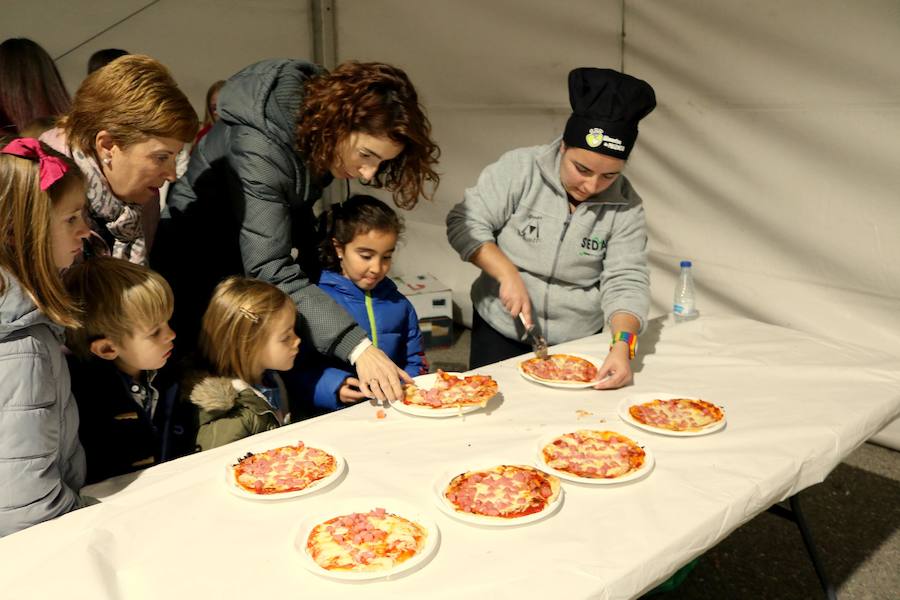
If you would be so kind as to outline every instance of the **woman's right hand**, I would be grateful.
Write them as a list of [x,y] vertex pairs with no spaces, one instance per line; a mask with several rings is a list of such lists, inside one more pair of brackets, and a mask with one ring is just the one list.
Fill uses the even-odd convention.
[[392,402],[401,400],[403,396],[402,383],[412,383],[412,378],[395,364],[384,352],[374,346],[369,346],[356,361],[355,366],[357,373],[360,390],[364,397],[376,399],[381,402],[388,401]]
[[504,306],[515,319],[521,314],[526,328],[530,327],[532,323],[531,303],[524,283],[518,271],[513,271],[502,276],[499,280],[500,285],[499,292],[499,298]]
[[527,290],[517,267],[494,242],[485,242],[470,257],[471,262],[499,282],[499,299],[503,305],[513,318],[517,318],[521,313],[526,329],[532,325],[532,309]]

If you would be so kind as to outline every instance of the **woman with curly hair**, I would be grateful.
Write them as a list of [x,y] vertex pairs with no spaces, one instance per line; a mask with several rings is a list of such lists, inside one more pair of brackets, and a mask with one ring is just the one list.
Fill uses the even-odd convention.
[[316,250],[318,238],[313,208],[324,188],[337,179],[359,179],[368,185],[390,191],[397,206],[411,210],[421,196],[428,197],[439,178],[433,168],[440,154],[412,83],[401,69],[382,63],[345,62],[329,73],[317,65],[295,60],[268,60],[249,66],[228,80],[218,96],[219,119],[193,152],[186,176],[176,182],[169,194],[151,264],[169,280],[178,299],[174,320],[180,339],[194,345],[201,316],[216,285],[227,276],[240,274],[270,282],[289,295],[297,307],[301,338],[323,354],[344,360],[356,366],[363,394],[381,400],[401,397],[401,381],[410,378],[367,338],[354,319],[315,285],[320,271]]

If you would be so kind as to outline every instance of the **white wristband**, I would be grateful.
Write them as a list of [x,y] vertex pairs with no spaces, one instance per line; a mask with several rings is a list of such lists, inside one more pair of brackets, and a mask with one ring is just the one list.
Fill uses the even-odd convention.
[[350,364],[354,365],[363,352],[373,345],[371,341],[367,338],[365,338],[354,348],[350,354],[348,359]]

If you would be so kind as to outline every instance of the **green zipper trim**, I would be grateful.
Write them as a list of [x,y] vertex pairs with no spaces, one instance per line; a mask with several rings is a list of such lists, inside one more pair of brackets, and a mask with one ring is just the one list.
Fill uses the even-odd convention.
[[365,291],[365,303],[371,331],[371,337],[373,345],[377,348],[378,346],[377,330],[371,295],[371,291]]

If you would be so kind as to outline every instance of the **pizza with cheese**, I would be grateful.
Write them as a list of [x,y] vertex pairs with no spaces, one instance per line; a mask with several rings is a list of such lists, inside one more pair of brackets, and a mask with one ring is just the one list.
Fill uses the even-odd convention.
[[404,389],[404,395],[402,402],[407,405],[411,405],[434,409],[452,408],[477,405],[483,406],[497,393],[498,387],[497,382],[492,377],[485,375],[474,375],[459,377],[439,369],[436,374],[435,385],[429,389],[423,389],[414,384],[407,384]]
[[597,380],[597,367],[589,360],[576,356],[565,354],[552,354],[546,359],[535,357],[526,360],[520,363],[520,368],[523,373],[532,378],[542,382],[557,383],[591,383]]
[[319,566],[330,571],[346,571],[361,572],[388,571],[420,553],[425,546],[428,535],[427,529],[418,523],[388,512],[383,508],[376,508],[366,513],[353,513],[335,517],[313,527],[307,539],[306,548],[309,555]]
[[489,518],[506,519],[515,519],[544,511],[557,500],[560,492],[560,483],[558,478],[531,467],[522,465],[500,465],[490,468],[466,472],[454,477],[445,488],[443,493],[444,497],[457,512]]
[[253,494],[266,495],[291,492],[305,489],[333,473],[337,466],[335,457],[324,450],[307,446],[301,441],[294,445],[284,446],[257,453],[248,453],[231,467],[235,483],[242,489]]
[[658,399],[630,406],[627,411],[635,421],[649,427],[678,432],[696,432],[707,428],[723,420],[725,416],[721,408],[709,402],[698,399],[676,398],[672,399]]
[[646,453],[636,442],[621,434],[611,431],[579,430],[558,436],[541,449],[541,455],[544,462],[550,468],[579,477],[590,479],[614,479],[621,478],[640,469],[645,464]]

